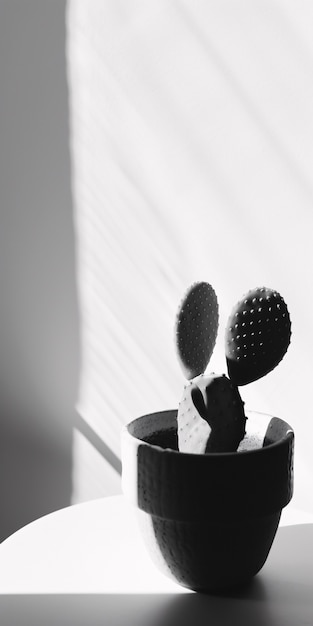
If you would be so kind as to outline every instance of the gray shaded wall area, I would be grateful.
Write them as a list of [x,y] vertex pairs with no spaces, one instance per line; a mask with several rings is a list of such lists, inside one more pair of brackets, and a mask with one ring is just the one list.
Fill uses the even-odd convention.
[[72,444],[74,409],[77,395],[79,362],[79,333],[75,270],[75,244],[70,183],[70,162],[68,142],[68,113],[65,56],[65,0],[1,0],[0,5],[0,541],[31,520],[70,503],[72,484]]

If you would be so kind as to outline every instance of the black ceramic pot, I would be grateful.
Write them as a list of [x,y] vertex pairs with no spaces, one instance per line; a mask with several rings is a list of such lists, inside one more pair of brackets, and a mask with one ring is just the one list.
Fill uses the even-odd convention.
[[[261,569],[267,558],[278,527],[282,509],[291,500],[293,488],[293,462],[294,434],[292,428],[282,419],[263,416],[266,423],[263,446],[249,451],[226,453],[193,454],[178,452],[177,447],[176,411],[172,410],[142,416],[124,427],[122,435],[122,484],[125,495],[138,509],[143,535],[149,551],[157,566],[184,586],[197,591],[208,592],[220,592],[243,585]],[[247,413],[251,425],[256,414],[260,420],[260,414]]]

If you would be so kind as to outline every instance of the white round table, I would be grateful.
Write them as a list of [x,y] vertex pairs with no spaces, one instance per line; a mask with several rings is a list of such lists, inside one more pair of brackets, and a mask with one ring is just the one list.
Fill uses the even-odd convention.
[[138,530],[134,511],[121,495],[92,501],[63,509],[39,519],[15,533],[0,545],[0,620],[1,626],[69,624],[92,626],[98,624],[109,626],[170,626],[211,623],[215,625],[221,624],[265,626],[313,626],[313,525],[311,517],[298,514],[287,507],[283,514],[282,523],[287,525],[279,528],[273,547],[264,568],[245,591],[233,596],[207,596],[186,590],[159,572],[150,560]]

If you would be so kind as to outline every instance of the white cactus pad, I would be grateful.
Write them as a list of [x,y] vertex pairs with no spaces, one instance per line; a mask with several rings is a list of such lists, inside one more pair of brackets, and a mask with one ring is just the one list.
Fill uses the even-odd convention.
[[200,454],[205,453],[206,446],[211,430],[209,425],[199,414],[192,401],[191,394],[192,383],[196,383],[202,393],[208,382],[208,376],[201,374],[190,381],[185,385],[184,390],[183,397],[179,405],[177,418],[178,438],[178,447],[180,452],[195,453]]

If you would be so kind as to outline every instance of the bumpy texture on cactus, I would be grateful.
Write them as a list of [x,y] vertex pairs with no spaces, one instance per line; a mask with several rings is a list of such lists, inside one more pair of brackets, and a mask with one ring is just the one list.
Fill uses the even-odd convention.
[[272,370],[282,359],[290,343],[291,331],[290,318],[286,304],[279,292],[263,287],[251,290],[236,304],[229,318],[226,331],[225,345],[228,373],[232,381],[237,385],[244,385],[260,378]]
[[187,379],[191,379],[204,372],[211,357],[215,345],[218,326],[218,307],[217,298],[214,290],[210,284],[205,282],[196,282],[188,290],[180,306],[176,319],[176,344],[179,361],[183,370],[184,374]]
[[196,386],[203,394],[208,381],[208,377],[201,374],[185,385],[182,399],[179,404],[177,418],[178,442],[179,451],[196,453],[200,454],[205,453],[207,443],[211,430],[210,425],[199,414],[193,402],[191,394],[192,389]]
[[180,451],[196,453],[213,452],[231,452],[237,450],[239,444],[244,437],[246,421],[244,410],[244,404],[241,399],[238,389],[225,375],[220,376],[213,374],[209,376],[199,375],[185,387],[184,397],[179,406],[177,419],[178,425],[178,442]]

